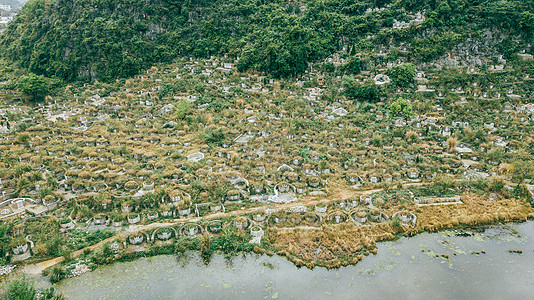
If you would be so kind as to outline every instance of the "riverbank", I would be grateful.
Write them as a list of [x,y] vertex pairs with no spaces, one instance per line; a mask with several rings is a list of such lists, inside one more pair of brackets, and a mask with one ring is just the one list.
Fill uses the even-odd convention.
[[[489,201],[487,195],[471,194],[467,193],[462,195],[460,203],[421,206],[413,202],[402,202],[396,203],[375,201],[371,206],[358,206],[354,209],[340,209],[339,204],[355,197],[354,193],[342,200],[315,200],[304,203],[296,203],[279,205],[272,209],[278,211],[259,223],[253,220],[255,213],[261,212],[260,208],[256,208],[209,215],[204,218],[193,218],[177,222],[155,223],[131,228],[88,248],[77,251],[66,261],[61,257],[38,264],[24,266],[23,272],[29,274],[38,274],[49,268],[45,273],[57,281],[69,276],[74,266],[87,265],[92,269],[102,265],[144,257],[165,254],[183,255],[187,250],[199,250],[207,263],[214,253],[221,252],[228,256],[234,255],[241,251],[283,256],[298,266],[336,268],[358,263],[365,256],[377,253],[377,242],[397,239],[402,236],[411,236],[424,232],[430,232],[464,226],[472,226],[502,222],[523,221],[534,218],[534,210],[525,200],[510,198]],[[389,219],[363,224],[354,223],[355,213],[363,211],[368,212],[377,208]],[[187,224],[197,224],[201,228],[206,228],[206,232],[190,236],[182,231]],[[259,244],[250,244],[253,226],[263,228],[264,236]],[[403,222],[397,217],[393,218],[396,212],[408,212],[417,217],[415,223]],[[225,230],[217,233],[208,233],[208,224],[215,221],[220,221]],[[170,239],[157,239],[157,230],[169,228],[178,234],[171,234]],[[315,215],[321,219],[319,223],[313,223],[313,218],[308,219],[318,207],[325,207],[327,213]],[[246,217],[250,224],[245,228],[239,229],[235,227],[236,218]],[[135,234],[146,237],[140,244],[134,245],[129,238]],[[359,194],[360,198],[375,194],[380,191],[374,190]],[[281,223],[274,222],[272,215],[286,220]],[[307,211],[298,213],[291,211],[305,206]],[[61,266],[52,269],[57,263]],[[338,215],[340,222],[336,221]]]
[[[269,257],[264,255],[240,255],[230,260],[221,255],[214,255],[209,265],[205,265],[199,252],[188,253],[184,259],[178,260],[173,256],[159,256],[105,266],[76,278],[68,279],[54,286],[70,299],[133,299],[138,298],[181,299],[194,298],[243,299],[269,298],[290,299],[340,299],[351,298],[374,299],[386,298],[443,299],[500,299],[504,298],[527,299],[534,291],[529,283],[534,279],[531,271],[534,266],[534,222],[527,222],[518,224],[479,226],[471,230],[447,230],[436,233],[423,233],[413,237],[403,237],[398,240],[378,243],[377,255],[368,257],[354,266],[342,267],[336,270],[297,268],[285,259],[278,256]],[[510,249],[521,250],[523,254],[511,253]]]
[[[523,200],[511,198],[498,201],[488,201],[486,195],[466,194],[462,197],[463,204],[446,205],[418,206],[412,203],[407,203],[387,209],[386,213],[403,210],[412,212],[418,217],[415,226],[403,225],[394,222],[390,222],[368,226],[359,226],[349,222],[341,224],[331,224],[323,226],[322,230],[309,230],[297,228],[293,230],[271,230],[268,235],[273,246],[279,255],[284,255],[298,266],[305,266],[309,267],[322,266],[329,268],[334,268],[356,263],[371,253],[376,253],[376,243],[382,241],[393,240],[401,236],[412,236],[424,232],[434,232],[445,229],[451,229],[456,227],[523,221],[534,218],[534,212],[530,204]],[[317,249],[321,249],[320,253]]]
[[[216,219],[236,217],[236,216],[258,212],[265,211],[266,207],[254,207],[227,212],[213,213],[205,216],[189,218],[183,218],[161,222],[155,222],[145,225],[132,225],[125,228],[113,236],[88,247],[72,252],[69,258],[76,258],[82,255],[84,252],[91,251],[101,248],[106,244],[110,243],[117,240],[123,241],[131,234],[135,232],[156,230],[160,228],[175,226],[186,223],[192,223]],[[345,190],[333,192],[329,198],[306,197],[302,198],[301,201],[290,203],[269,205],[268,209],[277,210],[290,210],[293,208],[303,206],[310,207],[314,207],[315,205],[332,203],[334,201],[345,200],[375,193],[382,191],[384,189],[375,189],[363,191],[349,191]],[[30,264],[26,264],[21,268],[21,272],[30,275],[36,275],[40,274],[46,269],[54,266],[60,263],[64,262],[64,257],[57,257],[44,261]]]

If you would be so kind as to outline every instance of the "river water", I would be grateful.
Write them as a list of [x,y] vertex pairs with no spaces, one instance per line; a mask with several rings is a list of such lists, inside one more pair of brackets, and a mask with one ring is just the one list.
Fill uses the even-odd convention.
[[[193,254],[185,261],[178,261],[174,256],[160,256],[106,266],[76,278],[65,280],[56,287],[70,299],[276,299],[452,299],[530,299],[534,294],[534,221],[518,224],[497,225],[474,230],[448,231],[430,234],[426,233],[417,236],[378,244],[378,255],[367,257],[357,265],[334,270],[297,268],[283,258],[253,255],[237,256],[230,261],[216,254],[209,265],[204,265],[197,254]],[[514,253],[509,250],[521,250],[523,253]]]

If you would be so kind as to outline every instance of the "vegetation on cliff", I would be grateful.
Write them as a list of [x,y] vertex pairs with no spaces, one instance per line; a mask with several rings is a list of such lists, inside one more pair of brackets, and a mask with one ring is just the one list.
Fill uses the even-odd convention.
[[[70,81],[111,81],[132,76],[158,62],[169,62],[179,57],[209,58],[214,55],[227,55],[240,58],[238,65],[240,70],[254,70],[271,74],[276,77],[286,77],[305,73],[309,62],[317,61],[345,47],[353,55],[377,46],[393,43],[406,45],[411,57],[423,61],[436,59],[466,40],[474,40],[487,50],[495,47],[507,57],[516,52],[520,44],[531,42],[534,25],[534,1],[504,1],[498,0],[469,1],[465,0],[425,1],[404,0],[390,1],[307,0],[301,1],[266,0],[262,1],[220,0],[215,1],[139,0],[30,0],[0,39],[0,57],[38,74]],[[416,12],[425,13],[426,17],[419,26],[392,30],[395,21],[409,24]],[[498,33],[494,40],[488,39],[487,32]]]

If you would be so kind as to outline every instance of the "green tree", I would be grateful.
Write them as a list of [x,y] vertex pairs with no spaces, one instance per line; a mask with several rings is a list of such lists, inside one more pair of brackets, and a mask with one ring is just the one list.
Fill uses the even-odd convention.
[[64,269],[59,265],[53,266],[49,274],[50,281],[53,283],[56,283],[60,281],[65,278],[65,274],[66,276]]
[[400,66],[396,66],[388,70],[387,74],[395,85],[399,87],[408,87],[415,82],[415,78],[416,72],[415,68],[413,64],[405,64]]
[[528,11],[526,11],[521,14],[520,23],[520,28],[526,33],[530,35],[534,34],[534,14]]
[[344,71],[348,74],[357,74],[361,72],[365,67],[365,62],[361,59],[357,57],[351,57],[347,63],[343,67]]
[[32,101],[42,101],[49,94],[50,90],[49,83],[46,77],[31,73],[26,76],[21,76],[18,81],[17,84],[18,89],[25,95],[30,97]]
[[412,116],[414,115],[413,108],[408,100],[407,100],[403,98],[399,98],[393,102],[390,106],[390,116],[393,117],[403,117],[407,118]]
[[533,200],[533,199],[529,191],[527,186],[524,184],[517,184],[514,188],[513,193],[516,197],[520,198],[524,198],[528,199],[532,206]]
[[10,228],[10,224],[8,223],[3,223],[1,224],[0,225],[0,258],[0,264],[4,264],[5,263],[4,259],[9,248],[8,246],[10,238],[9,233],[8,235]]
[[362,84],[355,81],[353,77],[349,76],[345,76],[343,79],[344,94],[350,99],[362,101],[375,102],[379,102],[381,95],[381,91],[379,87],[373,83]]
[[189,112],[190,107],[190,103],[186,100],[182,100],[177,104],[176,108],[176,112],[175,114],[178,119],[184,119],[187,115]]

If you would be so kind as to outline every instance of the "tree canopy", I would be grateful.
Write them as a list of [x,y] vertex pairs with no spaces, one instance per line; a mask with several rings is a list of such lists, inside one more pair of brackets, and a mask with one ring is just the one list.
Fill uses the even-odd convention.
[[413,64],[405,64],[400,66],[396,66],[388,70],[388,75],[393,83],[399,87],[403,87],[404,88],[409,86],[414,83],[416,72],[415,68]]
[[373,83],[364,83],[364,84],[356,82],[353,77],[349,76],[345,76],[343,79],[343,86],[345,90],[344,92],[347,97],[356,101],[363,102],[363,101],[370,102],[376,102],[380,101],[381,92],[379,87]]
[[399,98],[393,102],[390,106],[390,113],[391,117],[403,117],[407,118],[412,116],[414,115],[413,108],[408,100],[403,98]]
[[47,96],[50,91],[49,83],[47,79],[43,76],[30,73],[29,75],[25,76],[21,76],[18,81],[17,84],[18,89],[25,95],[29,97],[33,101],[42,101]]
[[[323,59],[344,47],[356,52],[372,46],[387,45],[391,43],[408,45],[408,53],[416,59],[427,61],[437,58],[468,38],[480,38],[480,32],[489,28],[514,36],[532,36],[534,3],[530,1],[487,0],[475,1],[462,0],[428,1],[413,0],[385,1],[310,0],[303,2],[272,0],[265,1],[245,0],[184,1],[170,0],[59,0],[55,1],[31,0],[0,37],[0,57],[38,74],[70,81],[98,81],[110,82],[118,78],[130,77],[157,63],[167,63],[178,57],[196,57],[205,58],[215,55],[226,55],[238,59],[238,69],[269,73],[277,77],[285,77],[303,74],[310,63]],[[410,21],[407,13],[425,10],[426,19],[421,25],[402,30],[390,30],[394,20]],[[357,74],[365,66],[358,58],[350,59],[344,71],[349,74]],[[405,67],[394,71],[402,71],[393,82],[402,86],[410,83],[404,71],[411,71]],[[367,9],[380,8],[385,10],[369,13]],[[501,41],[493,41],[493,47]]]

